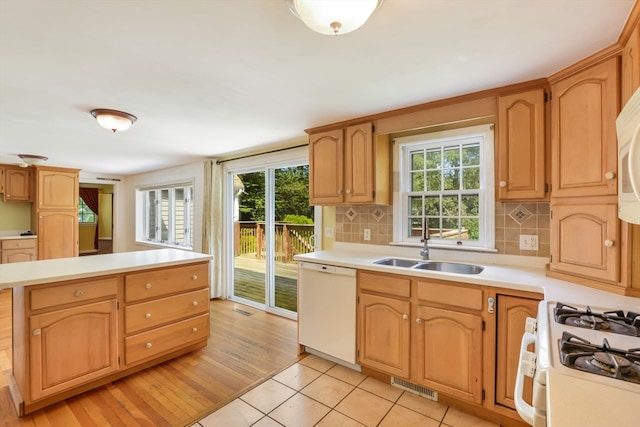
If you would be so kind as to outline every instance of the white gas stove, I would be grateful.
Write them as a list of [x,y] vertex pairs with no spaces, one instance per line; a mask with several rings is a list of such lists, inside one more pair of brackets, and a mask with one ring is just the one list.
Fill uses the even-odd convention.
[[[516,388],[516,406],[522,418],[535,427],[575,427],[601,426],[640,427],[640,307],[622,307],[610,308],[543,301],[539,306],[537,321],[530,319],[521,350],[521,361]],[[533,406],[528,405],[522,398],[523,375],[534,376]],[[535,355],[525,351],[529,343],[535,343]]]

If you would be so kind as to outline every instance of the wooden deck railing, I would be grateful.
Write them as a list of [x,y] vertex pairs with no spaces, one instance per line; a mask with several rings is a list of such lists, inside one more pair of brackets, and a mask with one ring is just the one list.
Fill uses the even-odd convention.
[[[312,238],[314,231],[314,225],[305,225],[281,223],[276,223],[274,236],[275,238],[275,260],[282,262],[295,262],[293,255],[308,253],[313,251]],[[234,252],[235,256],[250,254],[254,255],[259,259],[264,259],[265,255],[265,222],[234,222],[235,243]]]

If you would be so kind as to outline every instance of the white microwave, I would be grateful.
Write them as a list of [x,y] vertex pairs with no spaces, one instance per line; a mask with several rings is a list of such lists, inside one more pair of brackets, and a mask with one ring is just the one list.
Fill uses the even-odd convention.
[[640,88],[638,88],[621,111],[616,121],[616,127],[618,139],[618,215],[621,220],[631,223],[640,224]]

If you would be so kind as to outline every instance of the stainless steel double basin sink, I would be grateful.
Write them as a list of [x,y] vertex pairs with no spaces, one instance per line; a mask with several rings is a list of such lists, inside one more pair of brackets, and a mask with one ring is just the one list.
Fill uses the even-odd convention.
[[422,261],[398,258],[385,258],[380,260],[374,261],[374,264],[413,269],[426,270],[462,274],[479,274],[485,269],[480,266],[471,264],[439,261]]

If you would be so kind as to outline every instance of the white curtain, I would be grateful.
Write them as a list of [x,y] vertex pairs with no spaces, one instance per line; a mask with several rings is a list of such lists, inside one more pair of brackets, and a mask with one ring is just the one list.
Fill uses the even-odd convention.
[[227,291],[223,281],[222,268],[223,259],[222,254],[223,230],[223,176],[222,167],[215,164],[215,160],[208,160],[204,162],[204,196],[203,219],[202,242],[202,253],[215,255],[210,265],[211,298],[227,298]]

